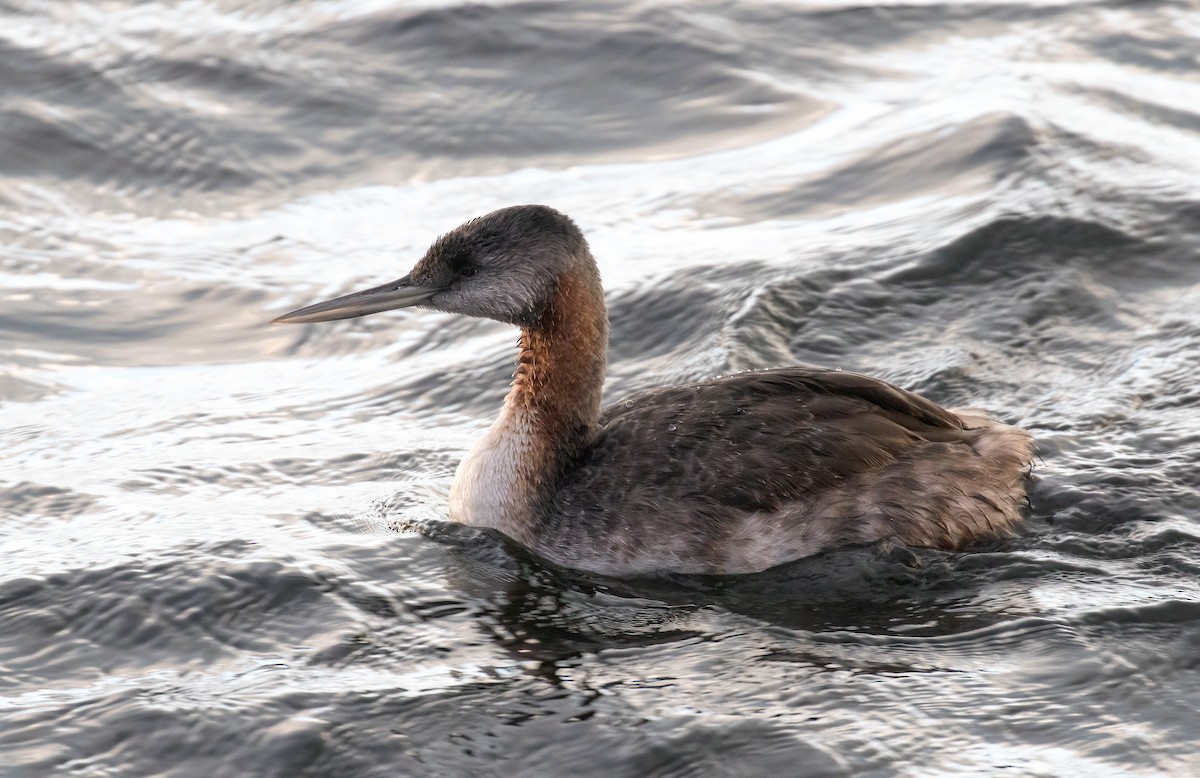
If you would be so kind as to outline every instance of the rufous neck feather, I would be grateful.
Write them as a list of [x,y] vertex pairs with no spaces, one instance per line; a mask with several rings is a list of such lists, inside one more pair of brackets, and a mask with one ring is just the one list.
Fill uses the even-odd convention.
[[522,329],[518,367],[499,418],[460,464],[451,493],[451,516],[467,524],[493,527],[518,540],[532,542],[538,505],[554,491],[557,473],[590,442],[597,422],[606,362],[607,340],[607,316],[598,274],[594,266],[587,262],[582,273],[560,275],[539,324]]
[[505,412],[521,415],[536,428],[536,432],[559,445],[568,445],[572,437],[583,431],[590,431],[597,422],[606,361],[607,341],[607,315],[597,273],[593,269],[589,278],[587,273],[564,273],[557,279],[551,300],[537,326],[522,329],[518,365],[512,387],[505,403]]

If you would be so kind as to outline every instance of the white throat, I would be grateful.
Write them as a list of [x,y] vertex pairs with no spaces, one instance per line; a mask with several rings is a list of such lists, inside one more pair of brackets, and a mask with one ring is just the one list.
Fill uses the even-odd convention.
[[534,474],[543,451],[543,443],[536,434],[529,410],[514,408],[506,403],[499,417],[459,464],[450,490],[450,519],[459,523],[496,529],[517,540],[525,540],[535,497],[536,481]]

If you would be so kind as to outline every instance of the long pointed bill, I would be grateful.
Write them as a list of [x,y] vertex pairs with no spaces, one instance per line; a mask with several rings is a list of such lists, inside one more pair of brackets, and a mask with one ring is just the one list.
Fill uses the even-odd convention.
[[413,306],[426,302],[442,289],[412,285],[404,278],[377,287],[357,292],[298,309],[273,319],[271,323],[311,323],[359,317],[388,310]]

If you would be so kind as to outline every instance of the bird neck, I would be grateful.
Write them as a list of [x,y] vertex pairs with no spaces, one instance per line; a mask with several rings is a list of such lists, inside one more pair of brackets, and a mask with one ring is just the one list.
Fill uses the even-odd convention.
[[593,264],[587,271],[560,275],[549,303],[536,327],[522,328],[517,368],[511,389],[506,398],[501,420],[523,421],[554,449],[572,448],[580,434],[585,437],[597,423],[607,358],[607,313],[598,274]]
[[451,492],[451,518],[468,524],[493,527],[518,540],[532,539],[539,506],[554,493],[559,476],[591,440],[597,425],[607,357],[608,325],[602,286],[594,263],[588,255],[577,270],[558,276],[549,303],[535,326],[522,328],[518,361],[513,382],[499,417],[460,465]]

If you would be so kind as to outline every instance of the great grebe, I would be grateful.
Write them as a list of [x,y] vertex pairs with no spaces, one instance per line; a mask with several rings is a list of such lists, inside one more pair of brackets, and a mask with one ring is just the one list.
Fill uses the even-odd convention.
[[1008,535],[1020,521],[1033,445],[1029,433],[972,410],[950,410],[878,379],[843,371],[801,366],[740,373],[692,385],[661,387],[636,394],[600,410],[608,343],[608,319],[599,272],[582,233],[568,217],[543,205],[520,205],[475,218],[437,239],[408,275],[387,284],[312,305],[278,317],[275,322],[305,323],[351,318],[412,305],[497,320],[521,327],[517,369],[499,417],[458,467],[450,493],[451,520],[495,529],[557,564],[610,575],[639,576],[666,573],[730,574],[754,572],[836,547],[891,538],[909,545],[953,550],[976,541]]

